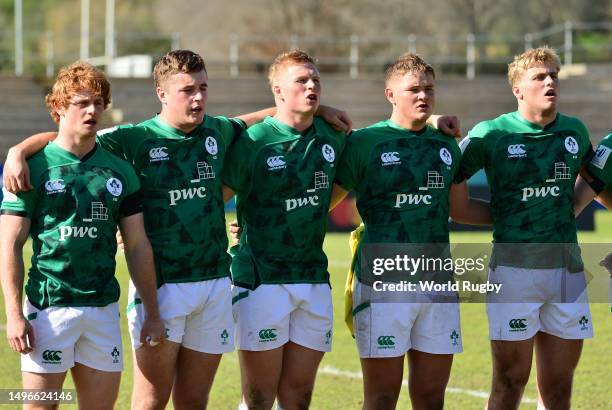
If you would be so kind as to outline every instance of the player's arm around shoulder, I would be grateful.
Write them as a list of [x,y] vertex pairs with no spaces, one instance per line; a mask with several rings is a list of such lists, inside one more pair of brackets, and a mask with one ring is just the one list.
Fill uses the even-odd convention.
[[22,250],[28,236],[30,228],[30,220],[22,216],[7,214],[2,214],[0,218],[0,280],[4,297],[7,321],[6,330],[8,343],[13,351],[25,354],[31,352],[34,345],[34,334],[31,326],[22,313],[22,303],[24,276],[24,266],[22,254]]
[[48,143],[56,138],[58,132],[44,132],[29,137],[20,143],[10,148],[4,165],[3,176],[3,187],[10,192],[15,193],[32,189],[29,167],[26,160],[43,149]]
[[140,342],[153,345],[164,339],[165,328],[160,316],[157,300],[156,278],[152,248],[145,231],[143,214],[141,212],[122,218],[119,222],[120,229],[123,239],[125,256],[131,278],[140,296],[147,315],[140,337]]

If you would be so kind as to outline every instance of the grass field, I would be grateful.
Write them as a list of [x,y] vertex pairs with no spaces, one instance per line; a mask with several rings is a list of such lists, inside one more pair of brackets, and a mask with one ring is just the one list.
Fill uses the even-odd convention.
[[[347,234],[328,234],[325,244],[325,249],[329,258],[335,313],[333,351],[325,356],[318,376],[311,408],[316,409],[359,409],[362,403],[362,385],[359,362],[354,342],[342,321],[343,313],[343,289],[349,258]],[[483,409],[490,385],[491,363],[485,309],[483,304],[462,304],[461,311],[464,352],[455,357],[446,400],[446,409]],[[609,374],[612,368],[612,320],[607,303],[593,303],[591,307],[596,338],[585,342],[581,361],[576,372],[573,393],[573,409],[612,409],[612,385]],[[233,353],[224,356],[214,385],[209,404],[210,409],[236,409],[240,395],[240,385],[237,355]],[[15,388],[20,387],[19,355],[10,351],[7,343],[1,342],[0,350],[0,388]],[[612,243],[612,213],[599,212],[597,216],[597,231],[581,234],[580,238],[582,242]],[[128,409],[132,384],[132,360],[127,354],[117,409]],[[452,241],[457,243],[468,242],[486,243],[490,241],[490,233],[461,233],[452,234]],[[125,311],[127,290],[127,274],[123,256],[118,256],[118,274],[123,290],[121,301],[122,310]],[[535,375],[534,371],[525,392],[522,409],[535,409]],[[407,388],[403,387],[398,408],[409,408]],[[125,319],[122,323],[124,347],[129,352],[129,343]],[[68,378],[65,388],[72,387],[72,381]]]

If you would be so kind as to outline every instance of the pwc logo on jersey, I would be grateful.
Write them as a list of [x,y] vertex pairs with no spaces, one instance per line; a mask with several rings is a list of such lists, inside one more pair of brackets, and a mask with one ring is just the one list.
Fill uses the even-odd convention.
[[571,136],[567,136],[565,140],[565,147],[568,152],[572,154],[577,154],[579,150],[579,145],[575,138]]
[[206,188],[201,186],[202,187],[198,187],[182,189],[172,190],[168,192],[170,199],[170,205],[175,206],[178,201],[185,200],[190,200],[196,198],[205,198],[207,194],[206,193]]
[[408,194],[400,193],[396,195],[396,199],[394,207],[397,208],[401,208],[405,205],[431,205],[432,201],[432,196],[427,194]]
[[386,152],[382,154],[381,155],[382,166],[387,166],[400,164],[401,162],[398,152]]
[[205,147],[207,151],[210,155],[216,155],[218,152],[218,146],[217,142],[215,138],[211,136],[208,136],[205,140]]
[[531,199],[536,198],[559,197],[560,193],[560,188],[557,186],[545,186],[541,187],[526,187],[522,189],[522,197],[521,201],[526,202]]
[[162,161],[169,160],[169,156],[167,152],[166,153],[167,147],[156,147],[149,150],[150,163]]
[[56,179],[54,180],[50,180],[46,181],[44,185],[46,191],[48,195],[57,193],[61,193],[65,192],[65,184],[64,180],[60,179]]
[[267,158],[266,162],[269,168],[267,169],[272,171],[274,170],[278,170],[286,168],[286,163],[283,156],[273,156]]
[[512,144],[507,147],[508,156],[506,157],[511,158],[520,158],[527,157],[527,155],[524,144]]
[[324,144],[322,147],[322,152],[324,159],[330,163],[333,163],[335,159],[335,152],[332,146],[328,144]]

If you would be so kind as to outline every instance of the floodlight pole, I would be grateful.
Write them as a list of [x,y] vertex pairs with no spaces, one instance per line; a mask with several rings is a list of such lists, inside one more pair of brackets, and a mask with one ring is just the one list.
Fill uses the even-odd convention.
[[14,5],[14,19],[15,41],[15,75],[19,76],[23,75],[23,7],[22,0],[15,0]]
[[114,24],[115,0],[106,0],[106,10],[105,33],[105,55],[107,70],[112,61],[115,56],[115,39]]
[[90,8],[90,0],[81,0],[81,22],[80,45],[80,59],[85,60],[89,58],[89,46],[90,28],[89,24]]

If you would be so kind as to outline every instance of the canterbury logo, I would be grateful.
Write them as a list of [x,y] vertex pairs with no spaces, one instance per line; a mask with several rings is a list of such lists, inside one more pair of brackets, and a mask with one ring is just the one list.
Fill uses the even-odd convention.
[[395,346],[395,344],[394,340],[395,336],[379,336],[377,340],[378,345],[381,347],[391,347]]
[[272,156],[274,157],[269,157],[266,161],[267,165],[272,169],[276,169],[285,166],[285,161],[283,160],[283,156]]
[[400,158],[398,157],[399,153],[397,152],[386,152],[382,154],[381,155],[381,160],[383,164],[392,164],[390,163],[396,164],[400,162]]
[[526,152],[524,148],[526,146],[523,144],[513,144],[515,145],[510,145],[507,147],[508,155],[509,157],[513,157],[522,156],[526,155]]
[[48,193],[63,191],[65,188],[65,184],[63,180],[62,179],[59,179],[55,180],[50,180],[45,182],[45,188]]
[[44,361],[48,362],[57,363],[61,361],[62,357],[62,351],[56,350],[46,350],[42,353],[42,357]]
[[268,341],[276,339],[277,335],[276,332],[275,334],[276,329],[263,329],[259,331],[259,336],[262,341]]
[[512,332],[513,331],[521,331],[527,328],[527,327],[526,323],[527,319],[511,319],[509,322],[509,326]]
[[166,151],[168,147],[155,147],[157,148],[152,148],[149,152],[149,157],[153,160],[163,160],[168,158],[168,155]]

